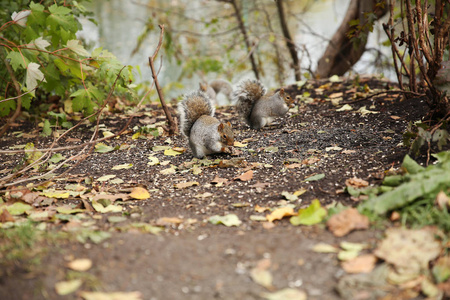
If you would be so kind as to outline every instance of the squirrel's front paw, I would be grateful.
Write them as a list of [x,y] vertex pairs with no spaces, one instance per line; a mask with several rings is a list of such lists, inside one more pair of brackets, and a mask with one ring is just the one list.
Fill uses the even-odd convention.
[[232,151],[231,147],[222,147],[221,151],[224,153],[232,153]]

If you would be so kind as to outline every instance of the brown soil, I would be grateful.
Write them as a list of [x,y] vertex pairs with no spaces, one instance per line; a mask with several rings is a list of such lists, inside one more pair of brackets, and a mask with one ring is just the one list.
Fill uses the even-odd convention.
[[[122,213],[88,213],[88,219],[94,221],[97,229],[112,232],[112,237],[100,243],[79,243],[73,239],[41,244],[48,247],[41,264],[30,273],[17,268],[0,277],[0,299],[80,299],[76,293],[62,297],[55,294],[54,283],[67,279],[66,261],[71,257],[79,258],[88,257],[93,261],[93,267],[87,272],[98,281],[92,288],[85,282],[82,290],[117,291],[140,291],[145,299],[261,299],[267,289],[252,281],[249,272],[262,259],[270,259],[269,269],[273,276],[273,291],[292,286],[305,291],[310,299],[341,299],[334,288],[344,274],[335,255],[311,252],[311,247],[320,242],[337,245],[342,241],[373,243],[378,233],[374,230],[354,232],[342,238],[335,238],[323,225],[294,227],[287,218],[274,222],[274,228],[268,228],[266,223],[250,220],[251,215],[266,215],[255,211],[256,206],[274,208],[287,201],[282,195],[283,191],[293,192],[303,188],[307,190],[295,204],[296,210],[309,205],[313,199],[319,199],[323,206],[336,202],[353,206],[358,203],[342,190],[345,186],[345,180],[354,177],[366,180],[371,184],[379,184],[386,169],[399,166],[408,149],[400,145],[408,122],[419,120],[427,111],[425,103],[419,99],[406,100],[391,92],[354,101],[355,92],[364,92],[365,83],[373,90],[390,88],[393,84],[372,78],[360,80],[360,88],[351,80],[338,83],[314,82],[300,90],[293,85],[286,90],[294,97],[308,91],[314,102],[300,107],[298,113],[290,113],[270,127],[257,131],[251,130],[236,117],[230,107],[218,108],[217,117],[231,122],[236,132],[236,141],[247,141],[247,147],[237,149],[233,155],[217,155],[208,158],[221,160],[239,157],[244,161],[235,167],[201,166],[202,173],[198,175],[181,169],[174,175],[164,175],[159,172],[173,165],[180,167],[193,159],[189,148],[184,154],[173,157],[153,152],[151,147],[166,144],[168,137],[132,140],[132,128],[146,121],[159,121],[164,120],[161,109],[149,110],[151,116],[145,115],[133,120],[128,132],[106,143],[112,146],[127,144],[136,146],[107,153],[93,153],[56,183],[62,188],[68,183],[79,182],[96,192],[105,191],[112,193],[126,192],[138,184],[150,190],[151,198],[146,200],[131,200],[124,202],[126,221],[119,223],[109,223],[106,217]],[[35,127],[24,122],[0,139],[0,149],[32,142],[40,149],[50,145],[50,139],[39,137],[17,137],[12,131],[31,132]],[[141,222],[157,225],[162,217],[172,217],[184,220],[181,224],[166,225],[160,235],[122,230],[128,223]],[[243,223],[237,227],[227,227],[207,222],[209,216],[235,213]],[[113,132],[118,131],[128,119],[123,115],[110,113],[100,122]],[[354,110],[338,112],[326,97],[342,91],[343,102],[352,102]],[[124,182],[120,184],[101,183],[85,184],[85,177],[95,179],[113,173]],[[86,125],[72,133],[69,137],[81,139],[77,144],[90,140],[92,125]],[[12,168],[22,161],[21,155],[10,156],[0,155],[4,168]],[[48,222],[47,232],[67,230],[67,221]],[[171,161],[168,165],[148,166],[149,155],[158,157],[160,161]],[[232,180],[250,169],[254,171],[251,181]],[[196,181],[199,185],[177,190],[173,184]],[[55,205],[81,204],[80,198],[56,201]],[[303,182],[308,176],[324,173],[325,177],[319,181]],[[173,136],[171,146],[187,146],[180,136]],[[356,112],[362,106],[380,113],[363,115]],[[112,170],[113,165],[134,164],[130,169]],[[213,182],[216,177],[228,180],[220,187]],[[300,163],[300,168],[286,168],[291,163]],[[265,151],[270,146],[279,147],[277,152]],[[63,152],[66,158],[80,149]],[[213,195],[205,198],[195,197],[207,192]],[[321,96],[317,88],[327,83]]]

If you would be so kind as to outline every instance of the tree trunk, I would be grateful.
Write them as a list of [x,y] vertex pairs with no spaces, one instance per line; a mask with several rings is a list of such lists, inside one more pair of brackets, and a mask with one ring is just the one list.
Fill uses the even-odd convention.
[[286,20],[283,5],[283,1],[281,0],[277,0],[279,1],[276,1],[282,31],[286,41],[286,45],[288,49],[292,59],[293,67],[296,81],[300,81],[301,79],[301,74],[300,65],[295,43],[294,42],[289,31]]
[[347,72],[360,58],[364,52],[367,41],[367,39],[362,39],[361,43],[356,46],[353,44],[347,34],[351,28],[349,22],[353,20],[359,20],[359,24],[363,27],[361,34],[369,34],[367,27],[363,26],[365,24],[369,21],[364,14],[367,12],[374,12],[378,19],[388,12],[386,3],[383,9],[375,6],[380,1],[374,0],[351,0],[345,16],[340,26],[333,36],[323,55],[318,62],[316,77],[321,78],[329,77],[333,75],[337,75],[341,76]]

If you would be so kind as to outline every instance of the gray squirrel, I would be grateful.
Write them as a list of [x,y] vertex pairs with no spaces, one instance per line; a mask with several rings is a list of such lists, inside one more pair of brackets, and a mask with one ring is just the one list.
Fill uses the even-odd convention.
[[280,117],[288,113],[289,107],[293,105],[293,101],[291,97],[285,93],[284,89],[282,88],[277,92],[270,96],[266,95],[266,89],[259,80],[248,79],[241,82],[233,94],[233,102],[235,102],[237,112],[252,129],[259,129],[271,123],[275,117]]
[[199,90],[207,94],[211,99],[213,101],[217,103],[217,94],[221,93],[225,96],[229,103],[231,101],[232,97],[233,90],[232,85],[228,81],[221,79],[215,79],[207,83],[199,83]]
[[179,113],[180,127],[181,133],[189,140],[189,144],[195,158],[203,158],[205,155],[224,152],[231,153],[231,147],[234,143],[234,134],[230,123],[222,123],[214,117],[215,112],[215,108],[210,98],[206,93],[199,91],[192,91],[184,96],[184,98],[180,104],[178,109]]

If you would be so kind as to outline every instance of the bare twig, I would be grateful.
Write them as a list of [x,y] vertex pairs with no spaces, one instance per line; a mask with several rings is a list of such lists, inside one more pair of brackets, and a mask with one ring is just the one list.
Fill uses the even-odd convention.
[[157,92],[163,109],[165,114],[168,121],[169,130],[169,135],[171,135],[175,134],[178,130],[176,121],[173,118],[165,102],[163,93],[162,92],[161,88],[158,81],[156,71],[154,65],[154,61],[161,47],[164,33],[164,25],[159,25],[159,26],[161,30],[159,42],[157,47],[154,53],[150,58],[149,56],[149,64],[151,69],[153,81],[154,81]]

